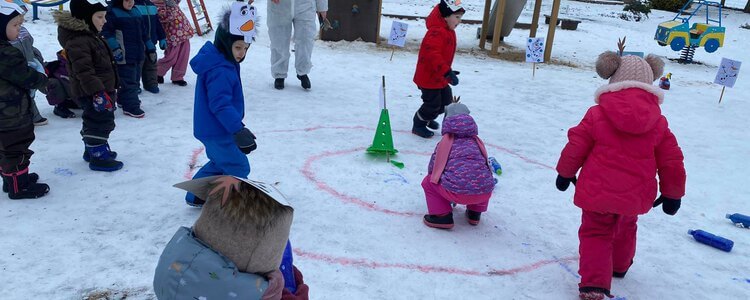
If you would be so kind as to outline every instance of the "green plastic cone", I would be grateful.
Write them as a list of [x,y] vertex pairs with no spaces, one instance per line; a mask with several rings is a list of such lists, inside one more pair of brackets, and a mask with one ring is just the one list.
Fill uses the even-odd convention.
[[388,111],[387,109],[382,109],[377,128],[372,144],[367,150],[368,153],[379,154],[390,154],[392,155],[398,152],[393,145],[393,140]]

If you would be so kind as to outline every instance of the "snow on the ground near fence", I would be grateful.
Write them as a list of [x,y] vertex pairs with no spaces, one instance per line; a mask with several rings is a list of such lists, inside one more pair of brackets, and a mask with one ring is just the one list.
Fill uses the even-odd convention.
[[[461,25],[457,31],[459,48],[453,67],[461,72],[461,83],[453,90],[472,111],[489,152],[502,164],[504,172],[479,227],[468,226],[461,207],[456,209],[456,227],[450,231],[431,230],[420,222],[426,208],[420,183],[437,139],[425,140],[410,134],[412,115],[422,101],[412,81],[418,46],[425,31],[424,21],[402,21],[410,24],[406,51],[398,49],[390,62],[391,48],[356,42],[316,42],[311,92],[302,91],[292,69],[285,91],[274,91],[270,74],[269,39],[264,26],[241,66],[247,101],[245,123],[258,137],[258,150],[250,155],[251,178],[275,183],[296,209],[290,240],[313,299],[577,299],[577,233],[581,211],[572,204],[573,189],[563,193],[554,188],[554,165],[565,142],[567,129],[578,122],[592,102],[594,90],[607,82],[596,77],[592,66],[601,51],[616,49],[617,38],[627,36],[627,49],[676,58],[678,54],[652,40],[658,23],[675,17],[671,12],[655,11],[641,23],[607,16],[623,7],[562,1],[561,16],[583,20],[576,31],[557,30],[552,58],[578,67],[540,64],[532,80],[531,65],[493,59],[477,49],[476,25]],[[19,201],[0,199],[0,299],[79,299],[90,293],[111,291],[111,298],[153,299],[152,273],[163,248],[179,226],[190,226],[201,212],[184,204],[182,191],[170,186],[184,180],[195,152],[198,166],[206,162],[200,143],[192,137],[192,104],[195,75],[189,70],[186,89],[166,83],[159,95],[141,94],[146,118],[133,119],[116,112],[117,127],[109,142],[126,165],[120,172],[91,172],[81,158],[80,118],[63,120],[55,116],[41,94],[35,100],[51,124],[37,128],[31,170],[52,187],[50,194],[40,199]],[[684,152],[688,178],[683,206],[676,216],[666,216],[659,208],[641,217],[636,259],[626,278],[613,280],[612,292],[620,299],[745,299],[750,293],[750,231],[734,227],[723,215],[736,212],[750,214],[746,199],[750,175],[748,121],[750,87],[748,70],[741,71],[736,86],[726,89],[722,103],[717,103],[722,87],[712,83],[722,56],[748,63],[747,42],[750,32],[738,27],[748,21],[748,14],[725,9],[723,18],[728,31],[725,45],[712,55],[699,48],[695,57],[702,65],[680,65],[669,60],[664,70],[674,75],[662,109]],[[406,163],[403,170],[363,154],[372,139],[379,114],[377,90],[381,75],[387,76],[387,97],[398,161]],[[51,59],[59,48],[49,9],[41,8],[41,20],[27,24],[45,58]],[[427,16],[435,1],[384,0],[384,13]],[[701,229],[735,240],[730,254],[694,242],[686,230]],[[515,29],[505,40],[511,48],[523,50],[528,31]],[[468,19],[481,19],[482,0],[464,0]],[[229,1],[205,1],[214,20]],[[214,36],[192,38],[192,55]],[[392,19],[382,18],[380,36],[386,36]],[[530,23],[532,8],[528,4],[519,21]],[[265,16],[267,1],[257,1],[260,14]],[[548,35],[542,16],[538,37]],[[551,1],[544,1],[543,14],[551,10]]]

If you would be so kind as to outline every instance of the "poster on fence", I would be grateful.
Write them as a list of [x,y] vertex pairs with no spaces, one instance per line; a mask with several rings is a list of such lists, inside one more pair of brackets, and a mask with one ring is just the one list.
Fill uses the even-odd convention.
[[544,49],[545,51],[544,42],[544,38],[528,38],[527,42],[526,51],[526,62],[539,63],[544,62]]
[[741,66],[741,62],[725,58],[722,58],[721,64],[720,66],[714,82],[723,86],[732,88],[735,83]]

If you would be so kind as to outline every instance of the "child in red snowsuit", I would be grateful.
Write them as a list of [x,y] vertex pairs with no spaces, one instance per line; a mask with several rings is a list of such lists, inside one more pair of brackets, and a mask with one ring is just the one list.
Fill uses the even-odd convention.
[[[633,262],[636,246],[637,215],[645,214],[653,207],[663,203],[663,212],[673,216],[678,210],[685,191],[686,174],[683,163],[683,155],[675,137],[670,130],[666,119],[662,114],[659,106],[663,101],[663,92],[651,83],[662,74],[664,64],[657,56],[649,55],[644,59],[636,56],[621,56],[613,52],[605,52],[599,56],[596,67],[598,75],[611,82],[595,91],[595,105],[589,108],[579,125],[570,129],[568,133],[569,141],[563,150],[556,169],[559,174],[556,181],[557,188],[562,191],[566,190],[572,181],[576,186],[574,204],[582,209],[582,223],[579,230],[580,275],[581,279],[579,286],[580,298],[585,300],[602,299],[610,295],[612,277],[623,278]],[[661,191],[661,196],[655,201],[657,189]],[[580,171],[576,182],[576,172]],[[658,189],[656,174],[659,178]]]
[[412,133],[424,138],[430,138],[435,134],[426,127],[435,130],[439,129],[439,123],[434,120],[444,112],[444,107],[452,103],[453,96],[449,84],[455,86],[459,81],[457,76],[459,72],[451,69],[456,47],[456,35],[454,30],[461,20],[465,11],[455,0],[441,0],[439,4],[433,9],[426,21],[428,30],[423,39],[418,56],[418,60],[413,81],[421,91],[423,104],[414,115]]

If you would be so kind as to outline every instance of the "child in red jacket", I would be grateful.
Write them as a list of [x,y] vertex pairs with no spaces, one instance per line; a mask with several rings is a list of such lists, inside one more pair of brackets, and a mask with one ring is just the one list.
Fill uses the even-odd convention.
[[414,115],[412,133],[424,138],[430,138],[435,134],[426,127],[435,130],[439,129],[439,123],[434,120],[444,112],[444,107],[452,102],[452,91],[449,84],[455,86],[459,81],[457,76],[459,72],[451,69],[456,47],[456,35],[454,30],[460,23],[465,11],[460,5],[460,0],[441,0],[439,4],[433,9],[426,21],[428,30],[421,44],[415,73],[413,81],[422,92],[423,104]]
[[[623,278],[632,264],[636,247],[637,216],[646,213],[653,207],[663,203],[663,212],[673,216],[680,207],[680,199],[684,196],[686,175],[683,163],[683,154],[660,109],[665,94],[651,83],[662,74],[664,64],[657,56],[649,55],[644,59],[636,56],[621,56],[614,52],[605,52],[599,56],[596,66],[598,75],[611,82],[595,91],[595,105],[589,108],[579,125],[570,129],[568,133],[569,141],[563,150],[556,169],[559,174],[556,181],[557,188],[562,191],[566,190],[572,181],[576,185],[574,204],[582,209],[582,223],[579,230],[580,275],[582,280],[579,285],[580,299],[597,300],[610,296],[611,277]],[[657,173],[659,178],[658,187],[662,195],[655,201],[657,190]],[[580,173],[576,182],[576,174],[580,168]]]

